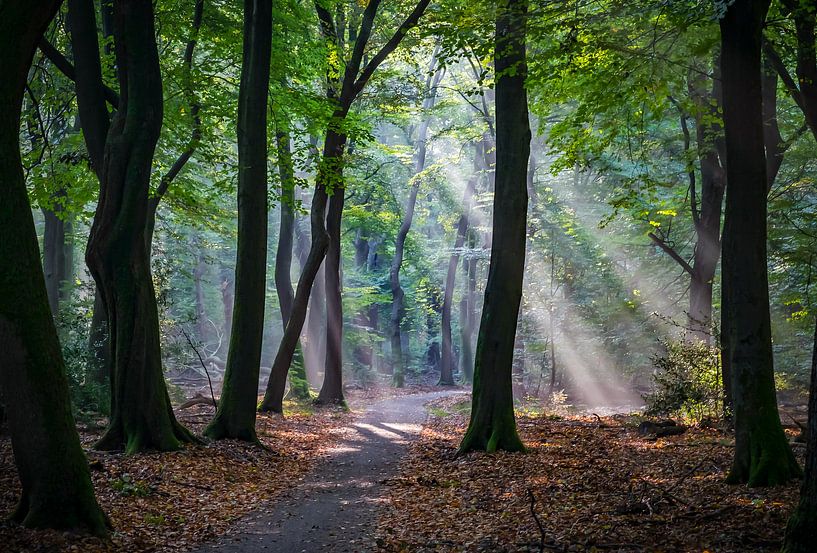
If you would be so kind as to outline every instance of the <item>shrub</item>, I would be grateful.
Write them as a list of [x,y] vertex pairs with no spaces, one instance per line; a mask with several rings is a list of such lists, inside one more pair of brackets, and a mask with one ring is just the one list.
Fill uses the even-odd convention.
[[719,418],[723,413],[723,394],[720,349],[697,340],[691,341],[677,341],[665,343],[665,352],[652,358],[655,369],[653,375],[654,391],[643,396],[647,406],[646,414],[652,416],[676,416],[692,421],[699,421],[705,418]]

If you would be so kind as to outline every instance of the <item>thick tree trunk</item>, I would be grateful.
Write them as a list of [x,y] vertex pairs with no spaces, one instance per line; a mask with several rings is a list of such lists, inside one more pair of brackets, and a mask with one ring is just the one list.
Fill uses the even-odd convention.
[[811,553],[814,549],[814,545],[817,541],[817,322],[816,320],[811,371],[811,381],[808,413],[807,444],[805,470],[805,477],[800,490],[800,500],[788,523],[782,553]]
[[523,451],[524,447],[516,431],[513,401],[512,380],[513,351],[522,291],[526,244],[527,204],[526,176],[531,137],[525,86],[526,70],[525,47],[527,0],[500,0],[497,8],[495,56],[496,84],[496,171],[492,246],[489,272],[477,345],[471,418],[459,451],[463,453],[474,450],[497,451]]
[[77,529],[100,535],[106,534],[106,520],[95,499],[88,466],[80,444],[71,410],[67,380],[59,342],[49,308],[36,234],[22,169],[19,144],[20,116],[23,93],[32,56],[42,34],[58,7],[58,2],[48,1],[40,3],[0,2],[0,72],[3,76],[0,86],[0,222],[0,351],[4,352],[0,364],[0,389],[11,436],[15,460],[22,488],[22,496],[13,518],[26,526],[38,528]]
[[[294,167],[291,150],[290,138],[286,126],[282,124],[276,134],[276,143],[278,155],[278,165],[281,182],[281,214],[275,270],[275,283],[281,309],[282,324],[285,329],[291,314],[294,295],[291,279],[291,271],[295,222],[295,190]],[[310,395],[303,352],[300,343],[297,347],[293,363],[289,373],[290,389],[289,395],[297,399],[308,399]]]
[[747,0],[730,5],[721,21],[724,120],[726,137],[728,190],[723,238],[723,277],[725,315],[728,319],[728,353],[731,365],[736,443],[734,461],[727,481],[734,483],[747,483],[751,486],[777,485],[799,476],[801,471],[795,460],[780,423],[775,392],[770,320],[766,248],[767,244],[767,183],[764,150],[761,93],[761,32],[769,4],[769,0],[751,1]]
[[405,315],[404,294],[400,281],[400,272],[404,254],[405,242],[411,227],[421,180],[418,176],[425,168],[427,145],[427,137],[430,120],[428,112],[435,104],[437,87],[443,75],[443,69],[437,67],[438,46],[433,53],[423,93],[423,119],[420,124],[415,145],[415,158],[414,177],[410,188],[403,219],[395,240],[395,254],[390,269],[389,281],[392,294],[391,324],[390,331],[393,371],[393,383],[397,388],[404,385],[405,362],[402,344],[402,321]]
[[151,164],[162,121],[162,90],[155,36],[152,4],[123,0],[114,4],[117,63],[122,94],[121,104],[108,134],[102,166],[100,195],[86,253],[86,260],[99,289],[107,314],[114,368],[112,376],[111,420],[108,429],[97,445],[100,449],[124,449],[129,453],[150,449],[165,450],[177,449],[182,441],[194,441],[193,436],[176,421],[165,385],[161,363],[158,314],[148,258],[144,246],[144,239]]
[[262,349],[266,284],[267,222],[267,101],[268,97],[272,30],[272,0],[244,0],[244,39],[238,114],[238,237],[235,284],[235,301],[230,346],[221,397],[215,417],[205,430],[205,434],[214,439],[230,438],[248,441],[257,441],[255,425],[259,375]]

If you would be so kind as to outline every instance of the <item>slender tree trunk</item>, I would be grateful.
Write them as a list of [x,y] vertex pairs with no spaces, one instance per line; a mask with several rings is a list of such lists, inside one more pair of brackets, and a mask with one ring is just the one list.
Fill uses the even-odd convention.
[[728,353],[731,364],[736,444],[733,464],[728,478],[728,482],[762,486],[782,484],[801,473],[783,432],[779,417],[776,399],[771,341],[766,247],[767,227],[766,169],[764,151],[761,94],[761,33],[769,4],[768,0],[746,1],[730,5],[721,21],[724,119],[726,137],[728,194],[726,200],[726,217],[723,235],[723,270],[725,316],[729,319]]
[[60,302],[66,298],[67,292],[66,287],[71,278],[71,251],[72,245],[69,237],[71,230],[71,221],[65,219],[61,209],[57,207],[55,210],[43,209],[44,220],[45,224],[43,244],[43,267],[49,304],[52,314],[56,319],[58,315]]
[[144,246],[144,239],[151,164],[162,121],[162,86],[155,37],[152,5],[131,0],[122,0],[114,3],[117,64],[122,95],[121,103],[108,134],[102,165],[100,195],[86,253],[86,260],[99,289],[107,313],[114,367],[112,376],[111,420],[106,432],[97,444],[99,449],[124,449],[128,454],[149,449],[176,450],[182,441],[194,441],[193,436],[176,421],[165,385],[161,363],[158,314],[148,258]]
[[19,145],[20,115],[24,88],[33,53],[46,27],[58,8],[59,2],[45,1],[40,3],[6,2],[0,4],[0,69],[0,166],[0,338],[0,389],[11,436],[15,460],[22,488],[22,496],[12,518],[28,527],[84,530],[99,535],[106,535],[106,519],[95,499],[88,466],[82,450],[72,414],[65,368],[55,327],[50,313],[33,219],[23,175]]
[[513,405],[512,376],[513,352],[524,273],[526,240],[527,203],[526,176],[531,137],[525,85],[526,71],[525,47],[527,0],[500,0],[497,7],[495,58],[496,82],[496,169],[492,248],[490,265],[477,347],[473,392],[473,401],[470,422],[459,451],[463,453],[474,450],[497,451],[523,451],[524,447],[517,433]]
[[325,264],[326,308],[326,353],[324,369],[324,380],[316,402],[323,405],[334,404],[342,405],[345,401],[343,393],[342,374],[343,351],[342,344],[343,324],[341,266],[341,221],[345,195],[345,191],[342,181],[342,164],[336,167],[335,178],[336,185],[330,199],[327,213],[326,224],[329,241]]
[[196,264],[193,275],[196,317],[197,338],[201,343],[206,344],[209,340],[209,331],[204,294],[203,280],[207,270],[207,266],[202,245],[198,243],[198,252]]
[[453,374],[454,357],[451,324],[452,316],[453,297],[456,281],[456,273],[460,256],[459,252],[464,245],[469,226],[469,218],[473,205],[473,198],[475,191],[477,176],[473,175],[466,185],[463,197],[463,211],[457,223],[455,243],[449,261],[446,277],[441,315],[441,332],[442,336],[441,353],[441,367],[439,385],[454,385]]
[[805,477],[801,486],[799,503],[789,520],[786,532],[782,553],[810,553],[817,542],[817,322],[816,320],[811,371],[811,381],[808,413],[807,444],[805,470]]
[[[474,364],[472,339],[475,319],[476,283],[476,258],[472,255],[463,260],[463,276],[465,277],[466,289],[460,303],[461,358],[460,366],[463,382],[470,383],[473,379],[473,368]],[[476,247],[476,233],[472,227],[468,234],[468,246],[471,251]]]
[[[290,317],[294,300],[294,292],[291,280],[291,271],[295,221],[295,187],[294,170],[289,133],[285,125],[281,125],[276,134],[279,172],[281,181],[281,217],[276,256],[275,275],[276,290],[281,308],[282,324],[285,329]],[[307,378],[303,351],[299,342],[289,374],[290,388],[290,395],[297,399],[308,399],[310,395],[309,384]]]
[[304,324],[312,286],[326,255],[329,241],[326,226],[327,187],[335,187],[337,182],[334,170],[341,161],[347,137],[330,129],[327,133],[324,146],[323,157],[318,169],[315,191],[313,195],[310,215],[311,225],[311,243],[310,250],[299,279],[292,307],[292,312],[274,360],[264,398],[259,408],[262,411],[282,412],[282,406],[287,375],[293,360],[302,329]]
[[267,102],[268,96],[272,30],[272,0],[244,0],[244,40],[238,115],[238,239],[235,284],[235,301],[230,346],[221,397],[215,417],[204,433],[214,439],[232,438],[248,441],[257,441],[255,425],[263,335],[266,282],[267,222]]

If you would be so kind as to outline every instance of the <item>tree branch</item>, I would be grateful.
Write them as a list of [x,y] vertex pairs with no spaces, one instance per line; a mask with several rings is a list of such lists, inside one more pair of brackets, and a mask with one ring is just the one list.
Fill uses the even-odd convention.
[[386,44],[380,49],[364,68],[354,85],[353,91],[355,96],[360,93],[376,69],[386,58],[390,54],[394,51],[409,31],[418,24],[419,20],[422,16],[431,0],[419,0],[413,11],[409,15]]
[[[43,38],[38,46],[40,50],[54,65],[65,77],[74,82],[76,81],[76,72],[73,64],[47,40]],[[119,105],[119,97],[118,93],[108,86],[103,84],[103,92],[106,100],[113,108],[118,109]]]
[[651,231],[648,235],[650,239],[681,266],[690,276],[694,276],[694,271],[687,261],[682,258],[676,251],[663,240],[653,233]]

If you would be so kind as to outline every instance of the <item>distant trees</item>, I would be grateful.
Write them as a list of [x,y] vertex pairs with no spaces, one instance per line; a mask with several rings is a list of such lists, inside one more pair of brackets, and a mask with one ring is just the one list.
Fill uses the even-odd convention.
[[728,478],[729,482],[761,486],[781,484],[801,474],[782,429],[778,412],[774,380],[767,264],[767,178],[764,151],[761,86],[761,34],[769,4],[769,0],[742,0],[729,6],[720,22],[721,32],[723,98],[728,184],[722,254],[722,306],[728,334],[725,345],[731,372],[735,433],[736,440],[734,460]]
[[0,337],[0,391],[11,434],[15,460],[22,488],[22,496],[12,518],[28,527],[84,530],[99,535],[106,535],[107,521],[95,499],[87,461],[82,450],[72,414],[64,363],[56,331],[49,308],[36,234],[22,169],[19,139],[21,105],[32,57],[43,32],[58,8],[59,2],[24,3],[2,0],[0,4],[0,71],[4,78],[0,82]]
[[496,100],[496,166],[493,235],[490,265],[476,351],[472,406],[470,423],[459,449],[462,453],[474,450],[497,451],[522,451],[524,447],[517,433],[514,413],[512,383],[512,364],[525,261],[527,218],[527,170],[531,138],[525,81],[527,70],[525,46],[527,7],[527,0],[500,0],[497,5],[495,42]]

